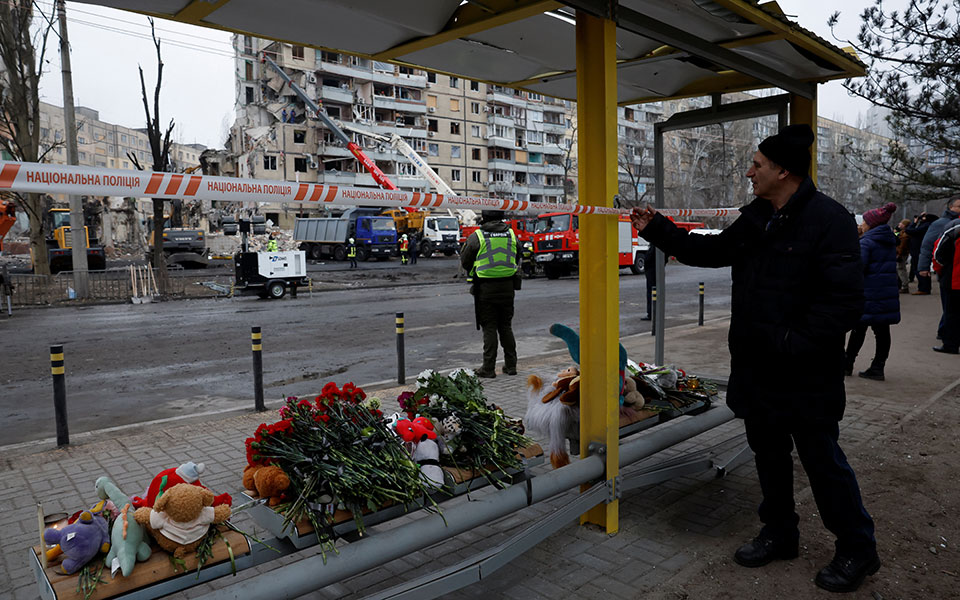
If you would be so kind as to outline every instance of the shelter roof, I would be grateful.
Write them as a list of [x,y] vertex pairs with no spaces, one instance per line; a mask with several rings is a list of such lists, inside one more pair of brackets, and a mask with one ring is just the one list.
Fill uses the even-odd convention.
[[788,19],[776,3],[746,0],[368,0],[348,2],[332,0],[289,0],[279,3],[256,0],[86,0],[91,3],[305,46],[354,54],[382,61],[393,62],[570,100],[576,99],[575,13],[578,9],[617,21],[618,103],[625,104],[777,86],[809,98],[817,82],[864,75],[865,66],[848,50],[842,50]]

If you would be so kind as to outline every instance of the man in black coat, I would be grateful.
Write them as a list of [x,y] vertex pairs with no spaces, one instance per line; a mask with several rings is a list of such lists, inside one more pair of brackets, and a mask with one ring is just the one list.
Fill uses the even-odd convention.
[[932,288],[931,276],[918,276],[918,265],[923,239],[931,223],[936,220],[936,216],[924,212],[913,219],[915,220],[904,230],[909,237],[909,248],[911,260],[911,264],[909,274],[909,281],[913,281],[916,276],[918,281],[918,289],[913,295],[929,295]]
[[741,210],[741,216],[718,236],[691,236],[651,208],[633,210],[632,221],[644,238],[681,262],[702,267],[732,266],[732,309],[728,342],[732,361],[726,402],[745,425],[748,442],[754,453],[763,499],[758,511],[763,527],[757,537],[737,550],[733,559],[742,566],[755,567],[798,557],[799,519],[794,506],[792,448],[796,449],[810,482],[823,523],[837,537],[835,558],[815,576],[816,585],[834,592],[852,591],[880,568],[872,519],[863,506],[856,477],[838,443],[839,425],[845,406],[844,371],[844,334],[858,322],[863,308],[863,275],[855,220],[841,205],[817,190],[808,174],[813,133],[808,125],[790,126],[762,142],[747,173],[757,198]]

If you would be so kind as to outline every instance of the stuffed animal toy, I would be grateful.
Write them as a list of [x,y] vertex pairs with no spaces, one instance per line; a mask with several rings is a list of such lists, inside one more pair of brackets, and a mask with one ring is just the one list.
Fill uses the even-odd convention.
[[630,376],[626,376],[624,380],[623,393],[624,402],[623,403],[623,408],[630,408],[634,410],[639,410],[643,408],[645,404],[645,397],[639,392],[636,380]]
[[[535,375],[530,375],[527,380],[528,388],[528,408],[523,420],[529,430],[547,436],[551,463],[554,468],[559,468],[570,463],[569,455],[566,449],[566,433],[577,419],[579,411],[577,404],[565,404],[557,399],[556,388],[552,389],[545,394],[543,380]],[[553,394],[553,399],[545,402],[544,397]]]
[[[580,336],[570,328],[561,324],[553,324],[550,328],[550,333],[564,341],[566,344],[571,357],[576,364],[580,365]],[[624,404],[624,388],[626,373],[626,367],[628,360],[627,353],[622,344],[619,344],[619,390],[620,388],[619,402],[621,406]]]
[[[145,498],[135,496],[132,501],[133,506],[139,509],[143,507],[153,507],[157,498],[167,490],[178,484],[187,483],[201,487],[203,486],[199,479],[206,466],[202,463],[195,463],[191,461],[183,464],[178,467],[164,470],[154,477],[145,494]],[[227,493],[216,496],[214,506],[224,504],[228,506],[232,505],[232,498]]]
[[427,418],[419,417],[411,421],[408,419],[401,419],[396,423],[395,430],[404,442],[412,443],[416,443],[426,439],[435,440],[437,436],[432,423]]
[[89,511],[82,511],[79,517],[75,522],[60,529],[51,528],[44,531],[43,540],[48,544],[58,544],[65,558],[60,565],[65,574],[72,574],[78,571],[100,552],[108,552],[110,548],[110,537],[107,531],[107,521],[103,516],[95,515]]
[[413,447],[411,458],[420,466],[421,476],[435,487],[442,487],[444,484],[444,472],[440,465],[440,451],[439,446],[435,440],[427,438],[416,443]]
[[[546,393],[541,400],[544,404],[556,399],[569,406],[579,405],[579,393],[580,371],[575,367],[569,367],[557,374],[557,378],[553,385],[553,389]],[[537,380],[541,379],[537,376]]]
[[268,506],[275,506],[282,502],[285,492],[290,486],[290,479],[283,470],[273,464],[268,466],[248,466],[244,469],[242,482],[245,489],[254,491],[258,497],[268,499]]
[[118,516],[115,520],[111,532],[111,546],[106,558],[106,563],[114,576],[118,568],[124,577],[130,575],[137,561],[145,561],[151,556],[151,547],[145,542],[146,534],[145,529],[133,517],[133,511],[130,499],[107,477],[101,477],[96,480],[95,486],[98,496],[103,499],[108,499],[118,506],[122,507]]
[[444,449],[450,453],[449,447],[462,431],[462,422],[456,415],[452,413],[440,421],[439,426],[439,434],[441,439],[444,443]]
[[153,507],[140,507],[135,514],[136,521],[147,528],[160,547],[169,552],[176,558],[183,558],[186,554],[195,550],[208,532],[211,525],[221,523],[227,520],[231,513],[230,507],[225,504],[214,506],[215,496],[209,489],[196,485],[181,483],[168,489],[158,497]]

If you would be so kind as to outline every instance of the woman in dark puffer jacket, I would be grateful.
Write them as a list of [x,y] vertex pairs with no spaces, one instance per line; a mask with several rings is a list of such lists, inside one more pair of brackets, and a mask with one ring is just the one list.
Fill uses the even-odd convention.
[[884,367],[891,345],[890,325],[900,322],[900,311],[896,256],[897,238],[887,224],[897,207],[894,203],[888,203],[883,207],[866,211],[863,215],[863,222],[860,226],[861,257],[864,269],[864,311],[859,324],[851,332],[846,353],[846,375],[852,375],[855,360],[865,339],[867,328],[872,327],[876,338],[876,351],[871,365],[867,370],[859,372],[859,376],[880,381],[884,380]]

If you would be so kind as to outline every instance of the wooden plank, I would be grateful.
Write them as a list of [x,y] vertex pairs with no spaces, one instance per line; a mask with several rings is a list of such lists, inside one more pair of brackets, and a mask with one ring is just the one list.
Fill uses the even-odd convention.
[[[91,596],[89,600],[99,600],[116,597],[151,585],[179,577],[196,578],[197,561],[195,553],[188,554],[184,559],[186,571],[174,567],[169,554],[153,544],[153,552],[148,560],[138,563],[129,577],[125,577],[118,571],[116,577],[111,580],[109,566],[105,566],[101,576],[102,581]],[[58,600],[83,600],[83,594],[77,592],[78,574],[64,575],[57,572],[59,561],[52,561],[44,572]],[[249,554],[251,549],[244,535],[225,528],[221,528],[224,537],[229,543],[235,558]],[[213,555],[204,565],[204,569],[230,560],[228,548],[222,540],[218,540],[213,547]],[[40,547],[33,547],[33,552],[39,556]]]

